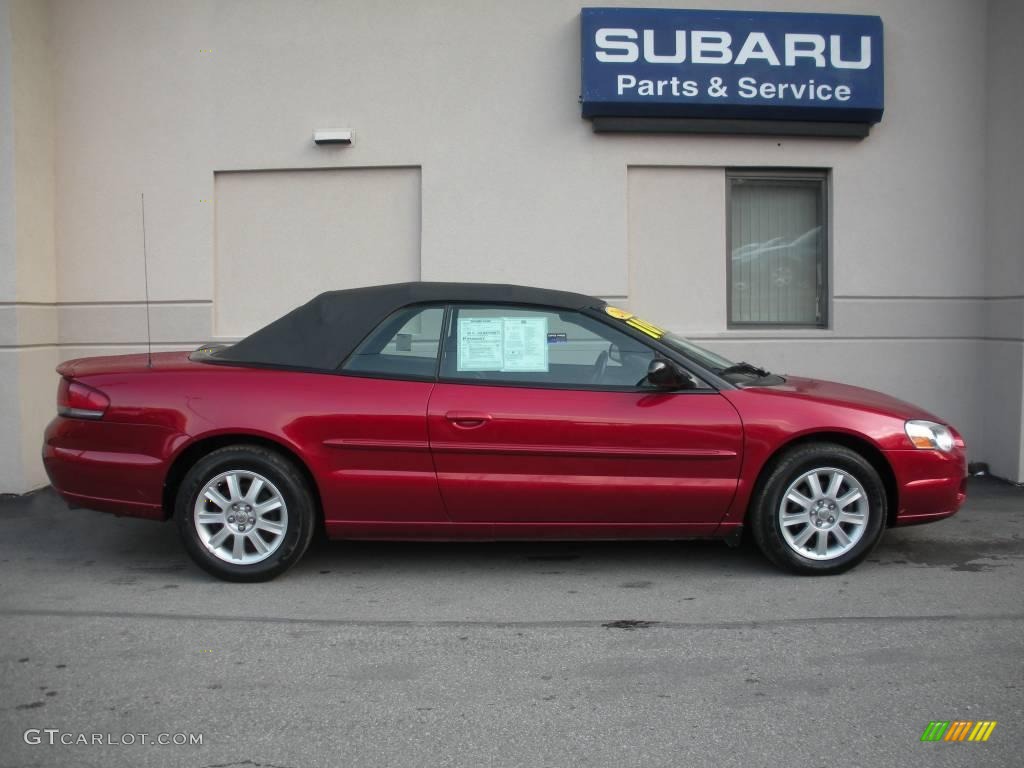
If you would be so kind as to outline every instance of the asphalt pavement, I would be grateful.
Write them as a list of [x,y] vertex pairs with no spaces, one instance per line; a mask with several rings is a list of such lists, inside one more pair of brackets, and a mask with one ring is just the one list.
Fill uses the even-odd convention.
[[[973,480],[967,507],[953,520],[887,532],[868,562],[840,577],[808,578],[779,573],[749,547],[733,550],[718,542],[602,543],[317,543],[295,569],[273,583],[241,585],[218,582],[188,562],[172,526],[68,508],[49,491],[0,501],[0,766],[162,766],[324,768],[395,766],[1020,766],[1024,740],[1024,490],[989,480]],[[998,721],[987,742],[920,742],[924,729],[933,721]],[[151,744],[198,737],[202,744]]]

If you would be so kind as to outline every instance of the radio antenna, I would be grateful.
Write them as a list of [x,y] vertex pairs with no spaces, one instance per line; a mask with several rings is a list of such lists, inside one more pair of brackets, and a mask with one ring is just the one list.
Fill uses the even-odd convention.
[[145,296],[146,321],[147,337],[147,367],[152,368],[152,345],[150,315],[150,301],[148,283],[148,259],[146,239],[145,212],[144,194],[140,192],[142,225]]

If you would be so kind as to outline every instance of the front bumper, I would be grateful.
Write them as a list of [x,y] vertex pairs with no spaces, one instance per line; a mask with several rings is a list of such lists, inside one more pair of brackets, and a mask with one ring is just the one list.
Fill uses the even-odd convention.
[[960,509],[966,498],[967,470],[967,460],[965,448],[958,446],[948,453],[935,450],[912,449],[887,451],[886,456],[894,472],[897,488],[898,506],[892,525],[901,526],[925,523],[952,516]]

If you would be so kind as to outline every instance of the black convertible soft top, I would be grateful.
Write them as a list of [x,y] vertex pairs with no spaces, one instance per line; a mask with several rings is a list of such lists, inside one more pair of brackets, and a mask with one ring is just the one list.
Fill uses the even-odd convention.
[[572,310],[604,307],[605,301],[588,295],[514,285],[478,283],[409,282],[325,292],[233,345],[196,355],[196,359],[223,363],[318,370],[335,370],[370,332],[392,313],[404,307],[417,304],[458,302],[539,305]]

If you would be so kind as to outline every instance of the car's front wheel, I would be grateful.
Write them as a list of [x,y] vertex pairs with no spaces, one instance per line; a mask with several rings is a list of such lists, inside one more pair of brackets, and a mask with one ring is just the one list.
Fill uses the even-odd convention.
[[264,581],[278,576],[297,562],[307,549],[312,536],[316,518],[314,502],[305,479],[292,462],[275,452],[256,445],[236,445],[215,450],[196,463],[185,476],[177,494],[175,514],[184,546],[194,561],[209,573],[226,580],[247,582]]
[[768,559],[785,569],[804,574],[836,574],[851,568],[867,556],[881,538],[886,518],[886,493],[878,472],[862,455],[842,445],[820,443],[801,446],[783,455],[773,466],[752,509],[752,533],[759,548]]

